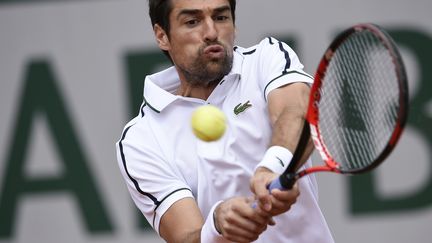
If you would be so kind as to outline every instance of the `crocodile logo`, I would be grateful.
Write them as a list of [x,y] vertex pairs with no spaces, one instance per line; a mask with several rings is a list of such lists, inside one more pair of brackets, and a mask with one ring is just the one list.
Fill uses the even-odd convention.
[[234,110],[234,114],[238,115],[243,112],[247,109],[253,105],[249,103],[251,102],[248,99],[248,101],[244,103],[245,104],[240,103],[236,106],[235,106]]

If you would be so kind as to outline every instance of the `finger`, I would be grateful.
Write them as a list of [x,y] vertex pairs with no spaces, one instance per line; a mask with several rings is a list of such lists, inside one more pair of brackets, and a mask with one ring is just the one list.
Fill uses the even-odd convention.
[[266,211],[270,211],[272,207],[271,202],[271,198],[270,193],[267,187],[270,182],[276,178],[277,178],[277,175],[266,168],[262,167],[259,167],[255,172],[255,173],[251,180],[251,189],[252,191],[255,195],[258,201],[258,205],[264,210]]
[[[260,217],[259,219],[267,221],[273,216],[270,212],[263,209],[262,207],[258,206],[258,202],[259,201],[255,200],[253,202],[253,215],[252,213],[250,217]],[[261,222],[260,220],[259,222]]]
[[299,194],[298,188],[294,188],[290,190],[281,190],[283,191],[276,189],[272,190],[271,194],[272,196],[272,209],[270,213],[274,216],[285,212],[289,210],[293,204],[295,204]]
[[266,211],[270,211],[272,206],[271,205],[271,196],[268,190],[264,181],[257,181],[251,186],[253,186],[253,190],[258,201],[258,205],[264,210]]
[[272,195],[274,199],[281,201],[288,202],[295,202],[300,193],[300,192],[296,183],[291,190],[284,190],[274,189],[271,191],[271,195]]
[[267,225],[268,222],[272,216],[269,212],[263,210],[259,207],[254,208],[250,206],[251,204],[251,199],[247,199],[246,201],[245,199],[245,205],[240,207],[234,207],[233,210],[235,212],[240,216],[241,216],[253,222],[254,224],[263,226]]
[[278,201],[274,201],[272,204],[272,209],[270,213],[275,216],[285,212],[291,209],[292,205],[296,202],[288,202]]
[[235,242],[250,242],[254,241],[259,237],[259,233],[257,233],[245,230],[242,228],[232,224],[231,224],[225,228],[222,234],[224,238],[230,241]]
[[258,197],[259,205],[263,210],[267,211],[271,211],[272,207],[272,203],[270,194],[265,194],[267,195],[259,195]]
[[256,241],[258,239],[259,235],[252,235],[244,237],[243,236],[235,235],[223,235],[224,238],[230,242],[244,243],[248,243]]
[[262,224],[258,224],[250,220],[246,219],[241,219],[241,220],[234,222],[227,222],[223,224],[222,223],[224,231],[228,234],[234,235],[238,235],[244,237],[249,237],[252,235],[258,235],[264,231],[267,227],[268,223],[270,223],[270,220],[264,222],[266,223]]
[[278,203],[279,202],[284,203],[291,204],[295,203],[299,194],[295,193],[284,192],[279,191],[275,192],[272,191],[272,198],[271,196],[272,202],[272,207],[275,207],[274,203]]
[[248,218],[248,216],[243,213],[234,212],[226,216],[224,221],[220,225],[222,229],[222,232],[225,238],[231,241],[240,242],[245,242],[243,241],[250,242],[256,240],[261,233],[266,229],[268,220],[262,220],[260,223],[260,220],[256,218],[252,219]]

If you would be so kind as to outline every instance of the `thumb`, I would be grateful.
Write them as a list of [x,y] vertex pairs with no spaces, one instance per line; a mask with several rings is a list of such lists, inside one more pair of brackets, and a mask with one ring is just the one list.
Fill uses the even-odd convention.
[[255,196],[258,201],[258,205],[265,211],[270,211],[272,207],[271,202],[271,197],[270,193],[265,184],[264,181],[256,181],[253,186],[253,191],[255,194]]
[[269,212],[270,210],[271,212],[272,206],[271,201],[271,197],[268,191],[269,190],[266,190],[266,194],[264,195],[259,196],[257,195],[260,207],[265,211]]
[[273,172],[272,172],[268,169],[264,167],[260,167],[258,168],[257,168],[254,175],[251,179],[251,189],[255,196],[261,209],[268,212],[272,209],[272,198],[270,194],[270,192],[267,187],[268,182],[275,176]]

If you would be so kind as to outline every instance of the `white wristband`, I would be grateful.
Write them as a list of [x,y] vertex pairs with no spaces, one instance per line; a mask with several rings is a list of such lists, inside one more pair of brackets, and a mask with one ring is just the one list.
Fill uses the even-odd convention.
[[218,201],[220,202],[215,203],[211,209],[201,230],[201,242],[205,243],[209,242],[210,243],[223,243],[230,242],[223,238],[223,237],[216,229],[214,222],[215,222],[214,215],[215,208],[223,201]]
[[275,173],[282,174],[288,166],[293,156],[293,155],[287,148],[280,146],[273,146],[269,148],[268,148],[263,158],[259,164],[255,167],[255,171],[258,167],[264,167],[274,172]]

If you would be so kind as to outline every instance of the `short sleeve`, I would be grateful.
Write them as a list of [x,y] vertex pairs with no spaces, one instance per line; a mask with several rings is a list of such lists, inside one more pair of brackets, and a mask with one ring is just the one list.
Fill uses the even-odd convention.
[[257,62],[259,73],[259,81],[265,97],[274,89],[293,82],[303,82],[311,84],[314,78],[303,70],[304,66],[300,61],[297,55],[287,44],[272,37],[268,37],[260,42],[257,48],[258,56],[258,62]]
[[173,203],[183,198],[189,197],[193,197],[192,191],[185,181],[179,176],[174,168],[162,157],[163,153],[159,151],[155,140],[150,137],[151,133],[142,124],[131,123],[126,126],[121,138],[117,143],[116,149],[117,153],[117,158],[121,173],[126,183],[129,192],[135,204],[140,210],[146,218],[150,225],[159,233],[159,228],[160,220],[163,215]]

